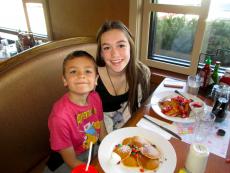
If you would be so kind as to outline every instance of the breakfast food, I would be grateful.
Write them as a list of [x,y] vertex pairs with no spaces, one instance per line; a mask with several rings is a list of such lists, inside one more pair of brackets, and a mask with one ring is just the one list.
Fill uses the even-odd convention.
[[185,118],[189,117],[190,112],[191,110],[189,106],[189,103],[192,101],[181,96],[174,96],[176,97],[169,98],[159,102],[159,105],[161,109],[162,113],[163,113],[169,116]]
[[193,115],[204,114],[204,103],[202,102],[192,102],[189,104],[192,111]]
[[112,152],[110,160],[110,163],[114,165],[120,162],[121,158],[117,153],[113,152]]
[[141,137],[137,136],[132,136],[134,137],[129,137],[124,139],[121,144],[118,144],[114,147],[113,152],[119,155],[121,159],[119,163],[121,163],[126,166],[131,167],[139,167],[142,173],[145,169],[148,170],[155,170],[159,167],[160,163],[161,154],[158,148],[147,140]]

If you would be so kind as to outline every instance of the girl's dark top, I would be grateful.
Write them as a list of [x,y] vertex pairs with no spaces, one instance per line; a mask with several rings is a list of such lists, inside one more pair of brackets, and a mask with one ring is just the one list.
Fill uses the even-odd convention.
[[128,92],[125,93],[121,95],[115,96],[111,95],[107,90],[102,81],[100,77],[98,79],[98,85],[96,86],[96,90],[99,94],[101,98],[103,107],[103,111],[106,112],[110,112],[118,110],[120,107],[121,109],[121,103],[123,103],[127,101],[128,99]]

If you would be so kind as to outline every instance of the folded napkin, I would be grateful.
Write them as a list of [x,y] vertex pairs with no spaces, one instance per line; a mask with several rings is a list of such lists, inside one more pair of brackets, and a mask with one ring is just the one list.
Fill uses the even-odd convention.
[[178,80],[176,79],[166,78],[163,83],[164,85],[164,87],[175,88],[183,88],[185,85],[185,81]]
[[[147,120],[143,118],[135,125],[138,127],[140,127],[154,132],[163,136],[165,139],[170,140],[170,138],[173,136],[167,132],[159,127],[155,125]],[[177,133],[177,129],[175,125],[169,124],[167,123],[152,117],[147,115],[144,116],[146,116],[153,121],[158,124],[165,127],[174,132]]]

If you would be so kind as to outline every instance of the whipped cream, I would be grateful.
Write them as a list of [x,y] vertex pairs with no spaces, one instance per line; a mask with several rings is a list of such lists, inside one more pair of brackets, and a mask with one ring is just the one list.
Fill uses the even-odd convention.
[[121,157],[117,154],[118,153],[112,152],[110,160],[110,163],[114,165],[121,161]]

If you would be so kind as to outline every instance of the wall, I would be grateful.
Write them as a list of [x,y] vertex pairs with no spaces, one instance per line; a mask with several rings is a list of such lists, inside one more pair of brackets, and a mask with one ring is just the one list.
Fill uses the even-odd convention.
[[119,20],[123,21],[128,27],[129,21],[129,0],[48,0],[48,5],[50,16],[51,28],[53,36],[53,40],[58,40],[72,37],[83,36],[95,36],[97,31],[100,26],[106,19]]

